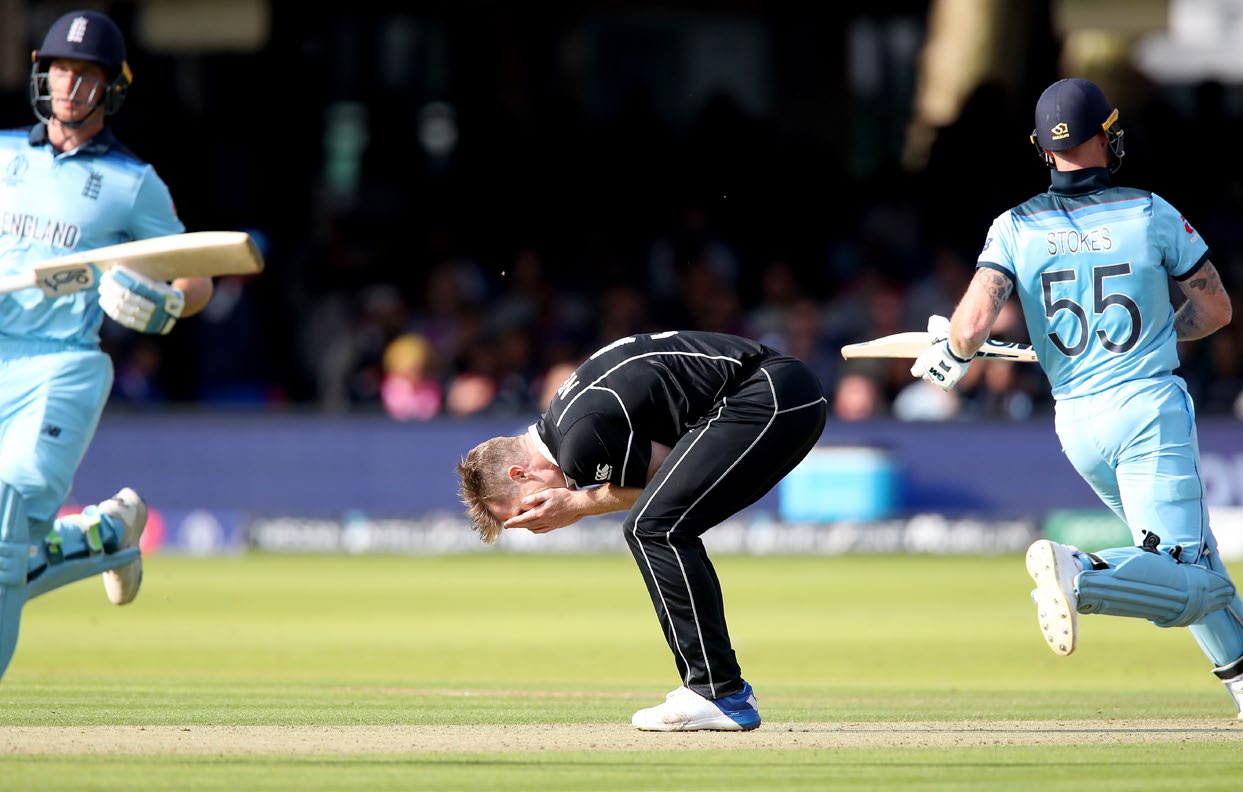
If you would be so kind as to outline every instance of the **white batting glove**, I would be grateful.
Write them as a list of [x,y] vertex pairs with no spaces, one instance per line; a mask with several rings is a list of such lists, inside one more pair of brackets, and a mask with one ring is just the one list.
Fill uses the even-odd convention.
[[947,317],[933,314],[928,318],[927,331],[934,344],[949,337],[950,331],[950,321]]
[[970,364],[970,358],[964,359],[954,354],[949,344],[950,320],[943,316],[933,315],[929,318],[927,330],[933,340],[931,346],[917,357],[910,370],[912,376],[926,380],[946,391],[951,390],[965,374]]
[[912,376],[924,379],[946,391],[952,389],[966,373],[971,359],[961,359],[951,351],[948,339],[933,344],[918,357],[911,368]]
[[181,315],[186,304],[182,291],[168,284],[156,281],[119,264],[106,271],[100,280],[99,297],[100,306],[109,317],[128,328],[150,334],[167,334]]

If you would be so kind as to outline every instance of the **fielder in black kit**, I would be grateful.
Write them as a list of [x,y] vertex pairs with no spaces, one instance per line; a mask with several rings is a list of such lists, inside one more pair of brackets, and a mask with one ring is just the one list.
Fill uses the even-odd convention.
[[545,414],[522,436],[493,438],[473,448],[458,468],[463,503],[485,543],[497,540],[502,528],[525,528],[541,534],[593,515],[629,509],[624,525],[626,539],[643,576],[683,682],[661,705],[636,712],[632,724],[643,730],[749,730],[761,724],[755,696],[743,678],[728,635],[721,586],[699,536],[749,505],[773,488],[818,442],[826,422],[826,400],[815,374],[801,361],[744,338],[709,332],[673,331],[622,338],[597,351],[562,384]]

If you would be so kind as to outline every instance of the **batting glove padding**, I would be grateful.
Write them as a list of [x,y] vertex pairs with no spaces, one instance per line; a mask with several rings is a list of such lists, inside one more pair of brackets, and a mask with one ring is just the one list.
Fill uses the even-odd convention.
[[911,368],[912,376],[922,378],[946,391],[953,388],[965,374],[970,364],[970,359],[959,358],[951,351],[948,338],[935,343],[917,357]]
[[101,307],[108,316],[127,328],[150,334],[167,334],[184,311],[185,301],[182,291],[168,284],[155,281],[120,264],[107,271],[101,278],[99,290]]

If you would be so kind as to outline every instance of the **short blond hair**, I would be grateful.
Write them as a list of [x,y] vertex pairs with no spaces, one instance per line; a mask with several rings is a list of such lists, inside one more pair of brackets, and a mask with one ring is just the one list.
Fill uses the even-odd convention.
[[492,544],[498,538],[503,527],[502,523],[489,509],[488,504],[501,498],[514,497],[518,486],[507,476],[506,469],[511,464],[521,464],[526,461],[521,436],[508,437],[495,437],[474,447],[456,467],[460,480],[460,496],[473,527],[480,535],[483,542]]

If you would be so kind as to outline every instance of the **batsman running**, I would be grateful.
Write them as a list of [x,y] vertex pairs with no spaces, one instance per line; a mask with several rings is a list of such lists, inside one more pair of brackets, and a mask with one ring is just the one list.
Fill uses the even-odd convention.
[[[169,286],[118,265],[95,280],[99,286],[52,298],[33,288],[0,295],[0,675],[4,674],[16,646],[23,605],[28,599],[101,572],[109,601],[120,606],[133,600],[143,579],[139,543],[148,512],[143,501],[130,487],[79,514],[56,519],[102,413],[113,380],[113,365],[98,343],[103,314],[138,332],[166,334],[179,318],[199,312],[212,297],[210,278],[180,278]],[[41,260],[127,241],[183,232],[168,189],[153,169],[116,140],[105,120],[121,108],[132,80],[123,35],[110,18],[92,11],[75,11],[56,19],[32,57],[29,98],[38,123],[27,129],[0,131],[0,275],[23,273]]]
[[760,726],[761,718],[751,686],[744,680],[727,631],[722,588],[700,538],[704,532],[758,500],[781,480],[818,442],[826,421],[826,401],[816,375],[800,361],[743,338],[717,333],[675,331],[621,338],[596,352],[562,383],[544,415],[524,435],[493,438],[473,448],[459,467],[462,499],[484,542],[495,542],[503,528],[546,533],[591,515],[628,510],[623,525],[624,535],[644,579],[682,682],[660,705],[635,712],[631,723],[639,729],[656,731],[749,730]]
[[[1159,627],[1188,627],[1243,716],[1243,604],[1217,551],[1200,476],[1194,405],[1183,380],[1172,373],[1179,365],[1177,342],[1204,338],[1230,322],[1233,308],[1203,239],[1176,209],[1153,192],[1113,185],[1111,178],[1125,153],[1117,112],[1096,84],[1076,77],[1051,84],[1037,101],[1032,141],[1051,172],[1052,188],[997,217],[989,231],[971,284],[949,320],[933,316],[928,329],[940,338],[917,359],[911,372],[948,391],[962,378],[1012,291],[1018,295],[1032,343],[1055,397],[1055,426],[1065,454],[1106,505],[1128,524],[1136,544],[1092,553],[1046,540],[1035,541],[1026,555],[1039,624],[1047,644],[1059,656],[1073,653],[1078,639],[1077,614],[1094,613],[1147,619]],[[1175,311],[1170,299],[1170,277],[1186,299]]]

